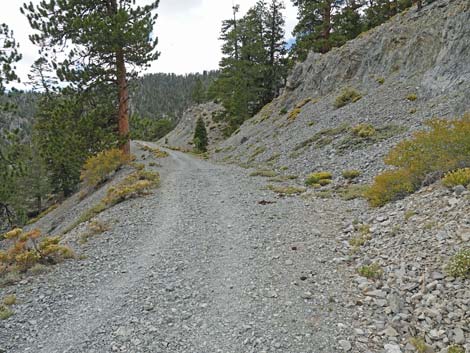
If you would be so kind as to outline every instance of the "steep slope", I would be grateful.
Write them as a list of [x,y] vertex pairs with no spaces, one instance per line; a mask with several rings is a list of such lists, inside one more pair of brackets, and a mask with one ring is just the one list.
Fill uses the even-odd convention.
[[[468,98],[470,88],[470,2],[463,0],[442,0],[425,7],[419,13],[413,8],[341,47],[323,55],[312,53],[305,62],[297,64],[288,79],[287,86],[282,94],[258,114],[243,125],[238,133],[227,140],[217,150],[216,159],[255,166],[266,165],[288,168],[290,173],[303,174],[316,170],[331,170],[337,177],[344,169],[357,169],[363,172],[363,177],[366,181],[383,168],[382,158],[392,145],[415,130],[423,127],[423,121],[433,117],[453,117],[470,109]],[[363,98],[339,108],[335,108],[335,101],[345,88],[353,88]],[[361,138],[353,133],[353,128],[359,124],[371,124],[378,133],[372,138]]]
[[176,128],[163,138],[159,142],[171,147],[175,147],[183,149],[192,149],[193,139],[196,123],[199,117],[203,118],[209,138],[209,145],[214,145],[222,141],[224,137],[223,132],[224,124],[216,119],[218,115],[223,114],[224,110],[222,106],[216,103],[206,103],[194,106],[186,110]]
[[[470,110],[470,2],[463,0],[442,0],[426,6],[419,13],[413,8],[340,48],[323,55],[312,53],[307,60],[294,68],[281,95],[241,127],[239,132],[214,149],[214,158],[220,161],[238,164],[243,167],[264,168],[266,176],[279,174],[268,183],[303,184],[306,174],[315,171],[330,171],[334,175],[332,184],[317,190],[308,190],[301,197],[317,204],[309,219],[320,219],[329,203],[340,201],[344,189],[352,190],[361,188],[346,181],[341,175],[343,171],[355,169],[362,173],[358,180],[363,185],[385,168],[383,157],[397,142],[424,128],[427,120],[437,117],[452,119]],[[343,244],[335,261],[347,264],[357,273],[350,277],[356,289],[345,307],[354,309],[353,331],[341,345],[343,351],[366,353],[397,353],[410,352],[461,353],[470,351],[470,278],[454,277],[447,269],[456,255],[470,248],[470,229],[468,219],[470,191],[461,186],[450,190],[437,181],[413,195],[379,209],[371,209],[362,198],[336,204],[338,213],[331,215],[331,223],[343,221],[344,229],[335,236]],[[355,93],[348,104],[338,107],[337,100],[346,88]],[[271,189],[288,190],[275,184]]]

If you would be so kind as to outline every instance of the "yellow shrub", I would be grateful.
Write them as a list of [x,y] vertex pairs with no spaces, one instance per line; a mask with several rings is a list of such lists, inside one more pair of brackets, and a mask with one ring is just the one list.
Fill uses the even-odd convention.
[[292,121],[296,119],[300,113],[301,112],[301,108],[294,108],[289,114],[287,119]]
[[362,138],[367,138],[375,135],[376,134],[376,130],[375,129],[372,125],[368,124],[359,124],[352,128],[352,131],[354,135]]
[[318,172],[309,174],[305,182],[306,185],[311,186],[316,185],[314,184],[325,185],[331,183],[332,175],[330,172],[326,172],[322,171],[323,172]]
[[466,186],[470,184],[470,168],[465,168],[463,169],[458,169],[454,171],[447,173],[442,180],[443,184],[448,187],[451,188],[455,186],[460,185]]
[[129,162],[129,157],[120,150],[118,149],[111,149],[98,153],[98,154],[87,159],[83,167],[81,174],[81,179],[87,187],[94,187],[103,182],[104,182],[109,175],[123,165]]
[[361,93],[356,90],[353,88],[345,88],[336,99],[334,104],[336,108],[339,108],[344,106],[350,103],[353,103],[361,99],[362,97]]
[[39,263],[48,264],[52,264],[74,256],[73,251],[69,248],[60,244],[60,237],[44,237],[38,244],[38,240],[41,236],[40,230],[35,230],[28,232],[24,232],[19,229],[14,229],[6,234],[7,238],[11,243],[10,247],[5,251],[0,252],[0,264],[1,272],[5,272],[11,270],[25,271]]
[[407,96],[407,100],[412,101],[416,101],[418,97],[417,96],[415,93],[412,93]]
[[346,170],[342,172],[342,176],[346,179],[348,180],[352,180],[360,176],[361,174],[361,172],[357,170]]
[[410,174],[405,170],[401,169],[397,170],[387,171],[375,177],[374,182],[365,192],[364,195],[372,206],[377,207],[382,206],[391,201],[397,200],[411,193],[415,190],[415,184],[412,183]]
[[159,185],[159,173],[143,170],[145,171],[138,171],[131,174],[116,186],[109,188],[106,196],[103,200],[103,203],[107,206],[114,205],[128,199],[146,194],[152,188]]
[[[373,206],[380,206],[390,201],[398,199],[416,190],[430,176],[438,176],[457,169],[465,167],[470,165],[470,114],[466,113],[460,120],[433,119],[427,123],[429,130],[417,132],[412,139],[403,141],[393,148],[385,158],[385,162],[390,165],[397,166],[399,170],[390,171],[376,177],[374,183],[367,192],[367,197]],[[455,180],[453,175],[449,180]]]

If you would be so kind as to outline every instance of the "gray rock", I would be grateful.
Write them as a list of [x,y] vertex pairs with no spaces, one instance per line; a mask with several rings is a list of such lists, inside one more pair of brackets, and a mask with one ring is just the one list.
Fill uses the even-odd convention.
[[395,344],[386,344],[384,345],[385,353],[402,353],[402,352],[399,345]]

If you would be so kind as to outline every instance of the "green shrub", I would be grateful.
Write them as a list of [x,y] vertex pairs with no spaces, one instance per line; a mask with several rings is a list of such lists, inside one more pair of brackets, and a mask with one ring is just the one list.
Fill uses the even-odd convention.
[[8,306],[0,305],[0,320],[5,320],[11,317],[14,313],[14,312],[7,307]]
[[120,150],[118,149],[111,149],[98,153],[98,154],[87,159],[82,169],[80,178],[87,187],[94,187],[102,183],[108,178],[110,174],[114,172],[124,164],[129,162],[129,157]]
[[407,96],[407,100],[412,101],[416,101],[418,99],[417,94],[413,93],[412,93]]
[[287,113],[288,111],[287,110],[284,106],[280,111],[279,113],[282,115],[288,114]]
[[346,187],[340,188],[336,191],[342,199],[347,200],[351,200],[364,197],[365,190],[368,188],[364,185],[357,185],[351,184]]
[[428,346],[425,342],[423,338],[419,337],[411,337],[409,341],[415,348],[417,353],[427,353],[428,351]]
[[378,77],[377,79],[376,77],[376,82],[380,84],[384,84],[385,80],[386,79],[382,77]]
[[250,172],[250,176],[254,176],[269,177],[274,177],[278,174],[274,171],[270,170],[257,170],[251,173]]
[[372,264],[363,266],[358,269],[358,272],[360,275],[369,279],[377,279],[383,276],[383,271],[379,264],[375,263]]
[[447,272],[452,276],[457,277],[470,278],[470,248],[461,250],[451,258],[447,266]]
[[447,353],[465,353],[465,351],[463,347],[457,345],[453,345],[449,347],[448,346]]
[[458,169],[454,171],[447,173],[442,180],[443,184],[448,187],[451,188],[455,186],[460,185],[466,186],[470,184],[470,168],[465,168],[463,169]]
[[3,298],[3,304],[6,306],[11,306],[15,304],[16,304],[16,296],[13,294],[9,295],[8,295]]
[[342,176],[346,179],[349,180],[353,180],[360,176],[361,174],[361,172],[357,170],[346,170],[342,172]]
[[322,171],[323,172],[318,172],[309,174],[306,179],[305,184],[308,186],[313,186],[314,184],[318,184],[322,185],[322,183],[327,184],[331,183],[332,175],[330,172],[326,172]]
[[403,197],[417,190],[422,183],[434,176],[438,176],[457,169],[467,167],[470,163],[470,114],[466,113],[461,119],[456,120],[434,119],[427,123],[429,130],[416,132],[412,139],[402,141],[389,152],[385,159],[385,163],[399,168],[398,170],[388,171],[376,177],[374,182],[367,194],[370,203],[374,206],[380,206],[386,203]]
[[355,126],[351,129],[354,135],[362,138],[366,138],[374,136],[376,134],[376,130],[375,129],[372,125],[368,124],[360,124]]
[[336,99],[334,105],[337,109],[338,108],[342,107],[350,103],[353,103],[361,99],[362,97],[361,93],[356,90],[353,88],[345,88]]
[[280,194],[289,195],[293,195],[300,194],[306,191],[306,190],[307,189],[298,187],[290,186],[280,186],[268,185],[267,188],[268,189],[276,193]]
[[391,201],[394,201],[404,197],[412,192],[416,189],[416,185],[411,180],[410,173],[405,170],[395,170],[387,171],[375,177],[374,182],[364,193],[370,204],[375,207],[380,207]]

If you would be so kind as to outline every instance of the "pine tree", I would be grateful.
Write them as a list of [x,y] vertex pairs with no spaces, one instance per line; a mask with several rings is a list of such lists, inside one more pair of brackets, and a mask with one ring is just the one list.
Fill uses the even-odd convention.
[[294,58],[302,61],[306,58],[309,51],[311,50],[322,53],[326,53],[336,44],[334,40],[331,36],[335,13],[339,8],[343,4],[344,0],[292,0],[294,6],[298,7],[298,23],[294,29],[293,33],[296,39],[296,43],[293,47]]
[[194,137],[193,141],[194,145],[198,151],[202,152],[206,152],[207,150],[208,142],[208,138],[206,129],[204,121],[202,117],[199,117],[196,123]]
[[203,103],[206,99],[206,94],[205,89],[203,85],[202,80],[198,77],[196,80],[192,93],[192,98],[194,102],[194,103],[199,104]]
[[285,27],[285,20],[281,11],[285,9],[283,2],[276,0],[271,0],[265,19],[266,33],[265,37],[267,49],[269,70],[267,77],[268,87],[269,93],[265,100],[265,102],[272,100],[279,93],[279,89],[284,86],[287,75],[287,64],[286,57],[287,51],[286,47],[284,25]]
[[221,70],[219,77],[210,88],[210,96],[218,98],[223,104],[227,112],[227,118],[229,125],[228,133],[235,131],[246,119],[252,116],[277,95],[287,73],[285,57],[286,52],[284,38],[284,19],[282,15],[283,4],[278,0],[271,0],[269,7],[265,1],[259,0],[247,13],[243,18],[223,21],[221,38],[224,42],[222,49],[223,57],[220,64]]
[[[14,207],[16,203],[16,195],[18,188],[18,178],[23,175],[24,171],[24,164],[23,166],[24,154],[23,147],[20,142],[19,131],[11,132],[0,131],[0,218],[8,220],[10,227],[15,220]],[[5,85],[13,81],[19,81],[15,71],[15,63],[21,60],[21,55],[18,51],[18,45],[13,36],[13,32],[9,30],[8,26],[4,24],[0,24],[0,96],[4,95],[6,90]],[[0,104],[0,108],[4,111],[8,111],[14,107],[10,104]]]
[[[49,55],[60,79],[71,83],[80,90],[95,89],[99,86],[111,84],[115,90],[115,101],[118,130],[123,142],[123,152],[130,153],[129,136],[128,80],[136,76],[136,71],[127,72],[128,67],[140,69],[148,66],[151,61],[157,59],[159,53],[155,51],[157,40],[151,40],[154,24],[156,17],[153,13],[160,0],[155,0],[151,4],[143,6],[135,6],[135,0],[60,0],[44,0],[39,5],[25,4],[21,9],[26,15],[32,28],[39,33],[30,36],[33,43],[39,45],[45,50],[52,51],[52,55]],[[65,55],[66,59],[59,61],[55,51],[69,48]]]

